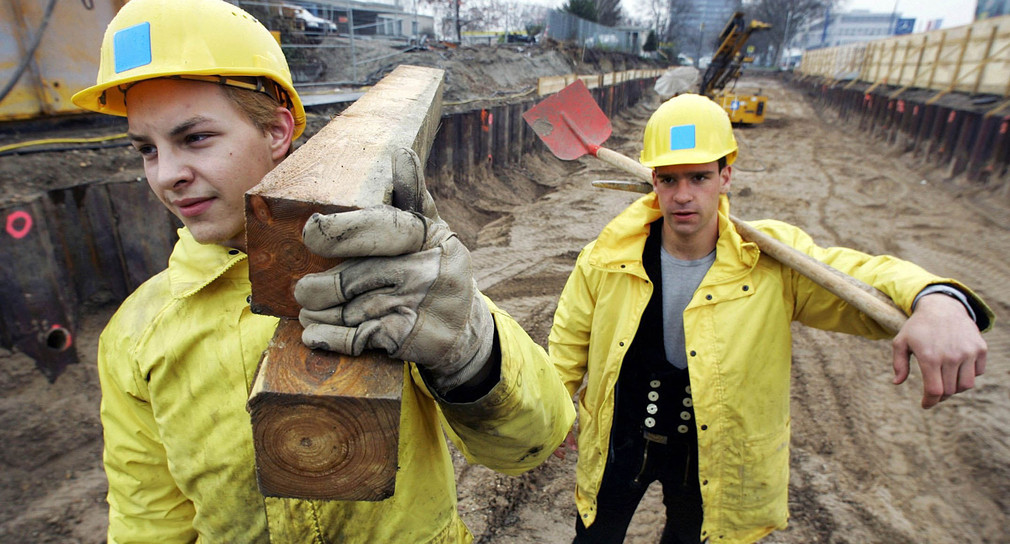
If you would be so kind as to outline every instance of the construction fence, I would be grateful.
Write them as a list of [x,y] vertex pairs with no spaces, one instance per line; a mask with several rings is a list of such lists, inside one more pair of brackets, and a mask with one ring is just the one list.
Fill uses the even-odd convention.
[[896,37],[865,43],[805,51],[796,72],[804,76],[816,76],[831,81],[855,80],[905,89],[910,88],[928,89],[937,91],[1010,96],[1010,15],[976,22],[970,25]]
[[608,27],[553,9],[548,15],[545,25],[544,37],[560,41],[574,42],[585,47],[621,51],[641,56],[647,29],[643,28],[634,28]]
[[1010,16],[1003,16],[960,27],[805,52],[796,73],[798,83],[806,87],[817,102],[837,111],[842,119],[852,122],[899,153],[910,153],[948,178],[964,177],[977,183],[1004,182],[1010,172]]

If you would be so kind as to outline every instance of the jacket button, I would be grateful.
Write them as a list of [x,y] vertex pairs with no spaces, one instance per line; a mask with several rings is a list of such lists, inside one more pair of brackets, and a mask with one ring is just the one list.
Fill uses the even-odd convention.
[[651,403],[647,405],[646,410],[650,415],[655,415],[658,411],[658,406],[655,404]]
[[706,300],[712,300],[712,298],[713,298],[711,294],[707,295],[706,296]]
[[654,402],[659,399],[659,394],[655,391],[650,391],[647,396],[649,400]]
[[649,385],[653,388],[657,388],[660,387],[661,383],[660,380],[651,380]]
[[651,428],[655,426],[655,419],[651,417],[647,417],[646,419],[645,417],[644,423],[646,427]]
[[682,411],[680,415],[681,419],[686,421],[690,420],[691,416],[689,412],[687,411]]
[[683,399],[683,405],[686,407],[691,407],[693,403],[691,398],[689,397]]
[[701,430],[704,431],[708,429],[708,426],[706,425],[701,425]]
[[246,303],[249,304],[251,303],[251,295],[248,295],[246,298]]
[[690,353],[690,354],[692,357],[696,356],[696,353],[693,349]]
[[237,255],[239,252],[240,251],[236,249],[232,249],[228,251],[229,255]]
[[677,429],[678,429],[678,432],[682,434],[686,434],[689,430],[687,425],[679,425]]
[[742,288],[743,291],[749,291],[749,287],[748,285],[744,285]]
[[620,343],[619,341],[619,346],[623,347],[624,346],[624,342],[622,340]]

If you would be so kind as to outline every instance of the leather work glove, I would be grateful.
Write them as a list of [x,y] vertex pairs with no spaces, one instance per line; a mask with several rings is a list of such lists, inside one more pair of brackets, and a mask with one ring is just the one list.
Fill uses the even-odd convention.
[[438,214],[435,204],[425,187],[420,160],[411,149],[398,149],[392,154],[393,206],[383,206],[327,215],[314,214],[303,228],[303,241],[312,252],[323,257],[347,259],[326,272],[306,275],[296,283],[295,298],[302,307],[299,318],[305,328],[301,339],[307,346],[358,356],[366,349],[382,349],[395,358],[415,362],[429,373],[436,389],[442,394],[478,375],[491,355],[494,336],[494,320],[473,278],[469,252]]

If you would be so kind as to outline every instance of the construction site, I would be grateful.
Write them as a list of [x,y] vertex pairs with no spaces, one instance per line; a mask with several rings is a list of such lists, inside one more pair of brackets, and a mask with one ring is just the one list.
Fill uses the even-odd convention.
[[[637,160],[647,120],[672,93],[700,91],[732,111],[761,103],[733,128],[739,148],[730,191],[733,213],[744,220],[778,219],[805,229],[821,247],[843,246],[904,259],[970,286],[996,313],[996,326],[986,334],[989,362],[973,388],[927,411],[920,407],[922,384],[917,369],[903,386],[893,385],[891,344],[793,325],[789,527],[762,540],[771,543],[1005,543],[1010,537],[1010,334],[1002,324],[1010,308],[1009,273],[1010,235],[1010,16],[959,27],[814,52],[793,71],[739,69],[742,42],[731,49],[721,72],[690,71],[638,56],[552,40],[519,44],[405,46],[359,39],[355,54],[376,59],[346,72],[348,48],[311,48],[343,39],[337,27],[297,38],[299,59],[315,54],[319,83],[299,87],[308,115],[306,133],[294,144],[311,150],[318,134],[367,109],[368,98],[415,67],[444,72],[415,142],[424,140],[424,177],[442,216],[470,251],[478,287],[545,348],[561,291],[582,248],[640,194],[595,186],[593,182],[631,180],[631,174],[589,154],[572,159],[558,158],[524,119],[524,113],[574,84],[584,85],[611,125],[600,145]],[[97,357],[98,336],[118,306],[138,285],[165,267],[180,225],[148,189],[141,158],[125,138],[126,120],[76,110],[68,96],[93,82],[102,30],[122,2],[59,3],[51,14],[22,2],[0,15],[6,34],[23,38],[4,49],[3,83],[24,64],[0,109],[0,349],[0,542],[105,543],[108,523]],[[479,543],[518,544],[570,542],[575,534],[575,454],[553,458],[521,476],[507,476],[467,461],[452,447],[460,515]],[[661,487],[655,482],[634,515],[626,543],[658,542],[666,520]],[[35,28],[52,14],[49,31],[65,37],[60,45],[33,43],[19,27]]]

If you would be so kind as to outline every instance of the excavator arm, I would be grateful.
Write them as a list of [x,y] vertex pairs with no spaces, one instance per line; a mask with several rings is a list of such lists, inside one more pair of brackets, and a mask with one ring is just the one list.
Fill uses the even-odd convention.
[[[744,54],[744,47],[753,32],[772,28],[769,24],[753,19],[749,24],[745,24],[743,12],[737,11],[732,16],[719,36],[719,45],[701,80],[699,92],[719,103],[725,108],[734,122],[759,123],[763,121],[764,97],[742,96],[725,94],[724,90],[728,83],[739,78],[743,63],[748,60]],[[746,103],[752,103],[751,110],[747,109]]]
[[744,13],[739,11],[734,13],[719,36],[720,45],[713,55],[710,63],[702,79],[700,90],[701,94],[711,97],[717,92],[725,88],[727,83],[739,77],[742,65],[745,60],[743,52],[746,43],[753,32],[771,28],[771,25],[757,20],[752,20],[749,25],[744,22]]

